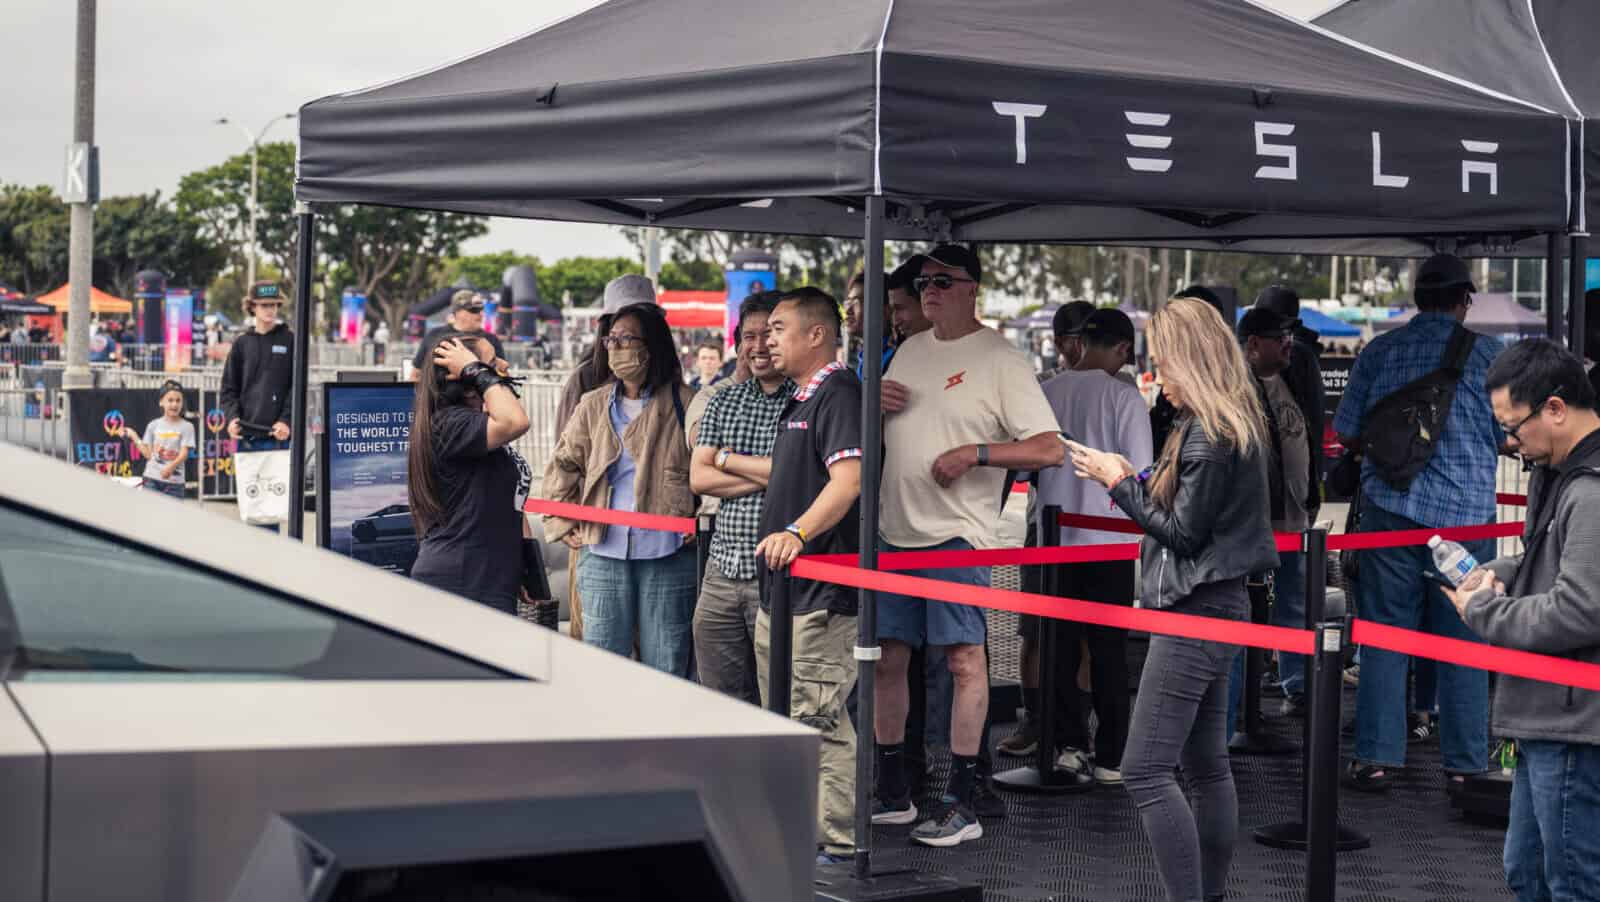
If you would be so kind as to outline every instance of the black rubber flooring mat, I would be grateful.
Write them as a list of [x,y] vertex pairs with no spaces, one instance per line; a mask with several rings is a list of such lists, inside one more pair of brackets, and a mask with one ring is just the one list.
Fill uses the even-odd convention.
[[[1126,792],[1102,787],[1084,795],[1036,796],[1007,793],[1008,817],[983,821],[985,837],[950,850],[910,845],[908,827],[879,827],[874,832],[874,870],[908,866],[981,883],[987,902],[1076,902],[1158,902],[1165,898],[1155,871],[1154,859]],[[1372,837],[1371,848],[1339,855],[1337,898],[1344,902],[1481,902],[1512,899],[1501,870],[1502,827],[1466,819],[1448,805],[1436,742],[1408,747],[1408,769],[1386,795],[1369,795],[1341,789],[1341,822]],[[1231,874],[1229,899],[1296,901],[1304,898],[1305,854],[1260,846],[1249,834],[1257,826],[1298,819],[1301,759],[1298,753],[1278,757],[1234,757],[1233,764],[1240,804],[1240,833]],[[1269,720],[1272,732],[1298,743],[1301,727],[1299,719]],[[1008,725],[995,728],[994,742],[1011,733]],[[1354,692],[1345,692],[1345,712],[1353,710]],[[1001,769],[1023,763],[999,757]],[[934,783],[942,788],[944,761]]]

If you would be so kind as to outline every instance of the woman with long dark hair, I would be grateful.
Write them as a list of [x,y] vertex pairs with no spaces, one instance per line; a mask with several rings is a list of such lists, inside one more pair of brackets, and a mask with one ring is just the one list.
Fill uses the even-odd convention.
[[[1197,299],[1174,299],[1153,316],[1147,329],[1151,353],[1164,393],[1179,415],[1151,472],[1138,474],[1125,458],[1069,442],[1074,472],[1108,487],[1113,502],[1147,533],[1141,544],[1141,607],[1236,621],[1248,619],[1245,576],[1279,566],[1269,520],[1266,426],[1262,409],[1234,334],[1214,308]],[[1228,678],[1237,645],[1154,634],[1142,674],[1123,761],[1123,775],[1153,849],[1162,880],[1171,902],[1209,902],[1224,898],[1237,830],[1237,797],[1228,759]],[[1195,800],[1191,809],[1173,772],[1180,765]]]
[[[603,341],[611,380],[583,396],[567,424],[544,472],[542,498],[597,507],[681,517],[692,517],[696,503],[688,484],[689,450],[684,439],[685,411],[694,393],[683,383],[681,367],[663,311],[657,305],[640,303],[618,310]],[[545,536],[582,549],[576,575],[584,607],[584,642],[631,656],[636,636],[642,662],[659,670],[687,676],[693,604],[697,589],[695,556],[678,533],[545,517]]]
[[528,465],[510,444],[526,432],[530,424],[510,381],[493,370],[494,348],[485,340],[457,335],[441,338],[417,380],[408,456],[408,491],[412,518],[420,545],[410,576],[422,582],[515,615],[521,588],[521,542],[527,525],[523,509],[531,479]]

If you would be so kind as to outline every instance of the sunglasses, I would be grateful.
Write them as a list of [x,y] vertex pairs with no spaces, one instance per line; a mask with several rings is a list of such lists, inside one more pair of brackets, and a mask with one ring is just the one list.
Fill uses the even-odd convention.
[[477,314],[481,314],[485,310],[485,306],[481,304],[474,304],[458,307],[457,309],[461,311]]
[[943,273],[933,275],[916,277],[912,281],[912,286],[919,294],[931,286],[943,290],[950,290],[957,282],[977,284],[975,279],[957,277]]

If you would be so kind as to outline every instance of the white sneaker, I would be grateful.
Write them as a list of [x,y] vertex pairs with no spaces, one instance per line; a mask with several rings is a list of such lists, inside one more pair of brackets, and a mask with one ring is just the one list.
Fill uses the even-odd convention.
[[1088,756],[1081,750],[1070,748],[1065,748],[1059,754],[1056,760],[1057,769],[1080,773],[1090,772],[1091,766]]
[[1106,785],[1119,786],[1123,784],[1123,779],[1120,769],[1107,768],[1096,765],[1093,769],[1093,776],[1096,783]]

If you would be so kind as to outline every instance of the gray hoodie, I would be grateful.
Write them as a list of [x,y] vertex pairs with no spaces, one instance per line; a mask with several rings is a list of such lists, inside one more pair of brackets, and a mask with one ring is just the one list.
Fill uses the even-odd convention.
[[[1507,587],[1507,594],[1469,604],[1465,611],[1465,622],[1490,644],[1600,664],[1600,429],[1582,439],[1560,467],[1538,467],[1531,478],[1523,554],[1497,559],[1487,566]],[[1496,735],[1600,746],[1600,693],[1502,674],[1496,692],[1492,722]]]

